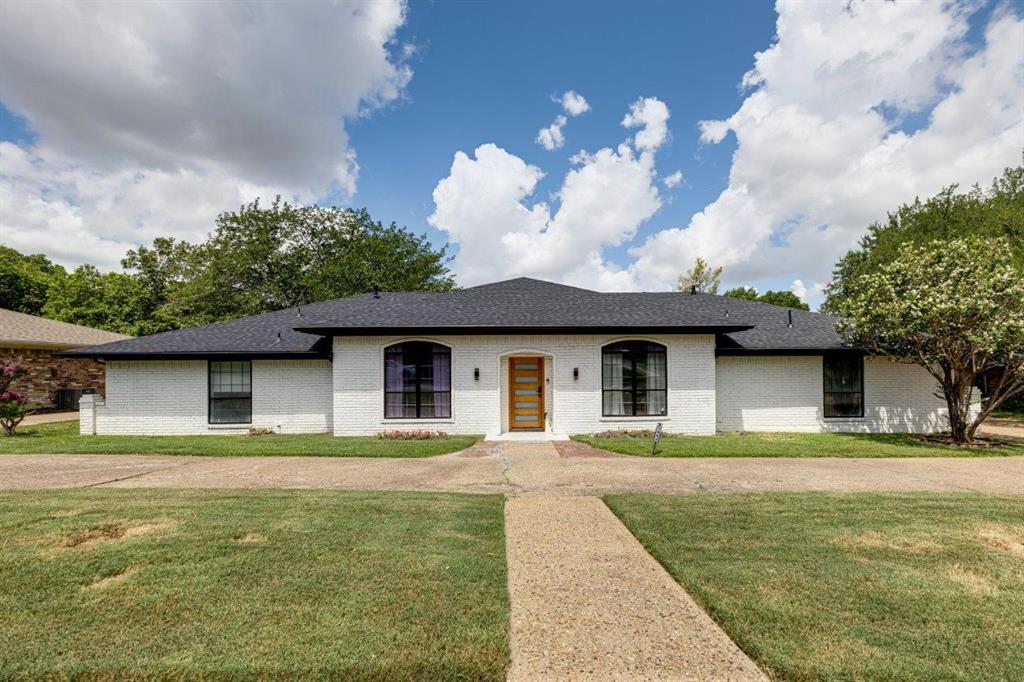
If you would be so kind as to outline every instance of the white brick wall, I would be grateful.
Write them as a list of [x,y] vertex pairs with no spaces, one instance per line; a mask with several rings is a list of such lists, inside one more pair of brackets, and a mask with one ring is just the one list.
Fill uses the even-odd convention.
[[899,363],[883,358],[866,358],[864,366],[865,416],[859,419],[824,419],[823,414],[823,391],[822,358],[818,356],[760,356],[756,357],[720,357],[717,361],[716,381],[718,408],[717,425],[720,431],[756,431],[937,432],[948,428],[946,402],[935,396],[936,382],[928,372],[919,366]]
[[[337,337],[334,343],[334,433],[341,435],[368,434],[391,429],[437,429],[457,433],[497,434],[507,428],[507,357],[512,354],[545,356],[548,429],[560,435],[620,428],[652,428],[661,420],[666,431],[709,434],[715,430],[714,359],[714,337],[710,335],[669,335],[645,337],[667,346],[668,380],[668,415],[660,418],[605,418],[601,416],[601,346],[626,337],[619,335],[553,335],[507,336],[482,335],[478,336],[439,336],[426,339],[452,347],[452,418],[447,420],[396,420],[383,418],[383,347],[406,339],[395,337]],[[480,368],[480,380],[473,380],[473,368]],[[573,380],[573,368],[579,368],[579,380]]]
[[[246,432],[250,425],[208,425],[207,361],[203,360],[182,361],[108,361],[106,375],[106,400],[95,408],[96,430],[97,434],[197,434]],[[282,432],[326,432],[331,430],[332,383],[331,364],[329,360],[254,360],[252,364],[253,426],[270,428]]]
[[[821,356],[714,357],[714,338],[710,335],[666,335],[648,338],[667,346],[668,378],[668,414],[661,418],[606,418],[601,416],[601,346],[628,337],[608,335],[551,336],[440,336],[429,339],[452,347],[453,417],[447,420],[383,420],[383,347],[405,339],[394,337],[338,337],[334,343],[334,360],[253,360],[253,425],[286,432],[334,432],[340,435],[359,435],[394,429],[437,429],[457,433],[498,434],[508,429],[507,378],[509,355],[539,355],[545,358],[547,429],[555,434],[571,434],[621,428],[652,428],[660,420],[668,432],[709,434],[715,431],[792,431],[931,432],[947,428],[945,402],[934,396],[935,382],[922,368],[877,358],[865,360],[865,417],[861,419],[823,419]],[[197,361],[108,361],[105,402],[96,399],[90,420],[88,405],[83,404],[83,421],[93,422],[98,434],[195,434],[244,432],[249,426],[212,426],[207,423],[207,362]],[[473,368],[480,368],[480,380],[473,380]],[[579,380],[573,380],[573,368],[579,368]]]

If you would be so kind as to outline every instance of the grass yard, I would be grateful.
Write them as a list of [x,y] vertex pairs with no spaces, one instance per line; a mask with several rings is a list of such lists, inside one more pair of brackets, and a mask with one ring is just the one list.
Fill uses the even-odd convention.
[[290,678],[503,680],[508,657],[507,624],[508,619],[502,497],[470,495],[288,491],[226,492],[76,490],[0,493],[0,678]]
[[[1024,456],[1024,442],[1009,442],[1002,448],[961,448],[925,443],[917,436],[905,434],[792,433],[725,433],[713,436],[663,435],[655,457],[959,457],[982,456]],[[651,457],[652,437],[574,435],[573,439],[596,448],[623,454]]]
[[779,680],[851,679],[978,680],[1024,680],[1024,499],[966,494],[798,494],[666,495],[615,495],[605,500],[644,545],[750,656]]
[[480,440],[481,436],[456,435],[426,440],[392,440],[367,437],[338,437],[330,434],[268,435],[260,436],[236,435],[165,436],[80,436],[78,421],[20,426],[15,437],[0,437],[0,454],[162,454],[224,456],[319,456],[342,457],[428,457],[462,450]]

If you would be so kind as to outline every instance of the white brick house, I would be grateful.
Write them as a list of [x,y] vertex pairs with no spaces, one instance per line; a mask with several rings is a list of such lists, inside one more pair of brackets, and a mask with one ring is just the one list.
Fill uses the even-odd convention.
[[843,345],[828,316],[710,295],[679,293],[633,294],[602,293],[522,278],[447,294],[375,293],[79,350],[71,353],[104,359],[107,365],[106,400],[84,399],[81,420],[83,434],[194,434],[243,432],[253,426],[284,433],[332,432],[338,435],[363,435],[395,429],[424,429],[493,435],[522,430],[561,435],[625,428],[652,428],[659,422],[667,432],[702,434],[736,430],[775,431],[931,432],[946,428],[945,403],[935,396],[934,379],[922,368],[863,355]]

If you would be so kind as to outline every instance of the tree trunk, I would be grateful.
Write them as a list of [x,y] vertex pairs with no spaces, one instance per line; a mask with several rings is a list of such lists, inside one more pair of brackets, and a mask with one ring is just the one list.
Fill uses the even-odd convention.
[[970,400],[970,390],[964,390],[960,377],[956,376],[956,372],[946,368],[944,372],[943,391],[947,404],[951,438],[955,444],[966,444],[971,442],[974,429],[969,428],[971,425],[969,420]]

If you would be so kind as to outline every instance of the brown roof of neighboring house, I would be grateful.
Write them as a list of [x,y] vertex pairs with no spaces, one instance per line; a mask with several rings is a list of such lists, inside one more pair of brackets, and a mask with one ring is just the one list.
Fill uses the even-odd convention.
[[49,319],[0,308],[0,346],[16,347],[67,349],[100,344],[133,338],[125,335]]

